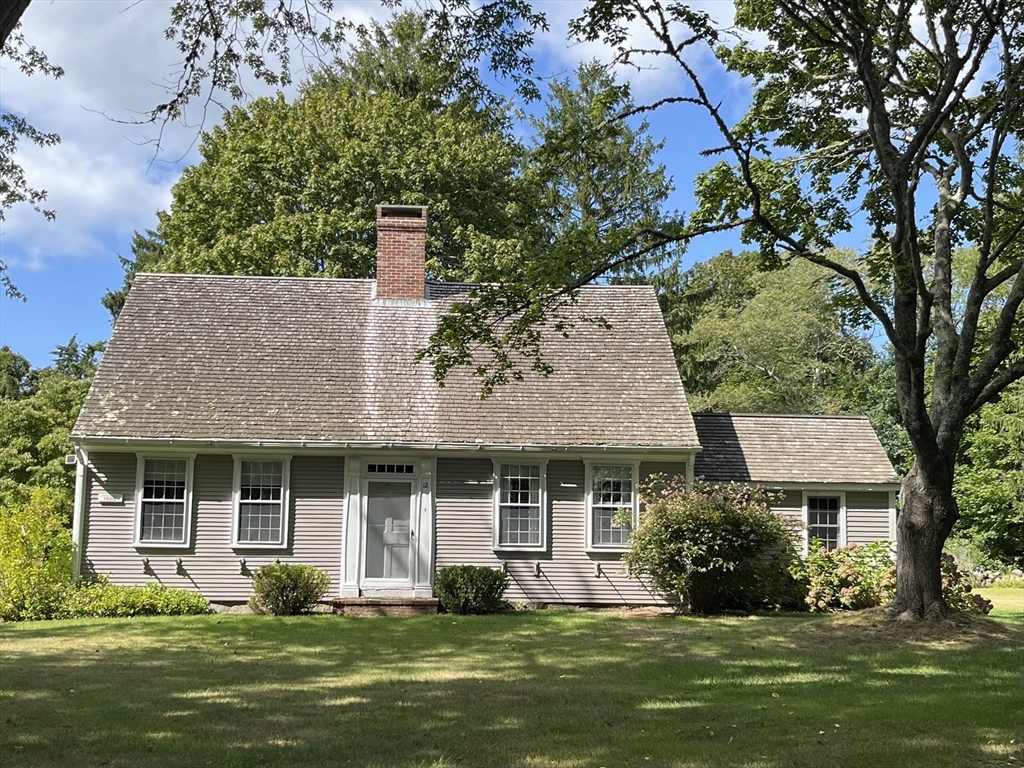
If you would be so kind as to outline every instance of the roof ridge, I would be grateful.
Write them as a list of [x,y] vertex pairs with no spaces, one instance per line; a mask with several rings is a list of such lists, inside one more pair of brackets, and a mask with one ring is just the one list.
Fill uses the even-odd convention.
[[[315,276],[270,275],[236,275],[199,273],[137,272],[135,278],[163,277],[193,279],[261,280],[315,281],[328,282],[370,283],[376,281],[376,278],[350,278]],[[579,290],[602,289],[622,289],[626,290],[653,289],[653,284],[588,284],[579,286]],[[426,285],[469,287],[474,287],[486,285],[500,285],[500,283],[487,283],[463,281],[425,280]]]
[[223,279],[246,280],[278,280],[301,281],[337,282],[362,283],[374,282],[374,278],[344,278],[309,276],[247,275],[202,274],[197,273],[136,272],[135,278],[163,277],[197,279]]
[[780,414],[758,413],[737,413],[715,412],[706,411],[708,412],[693,412],[693,418],[704,417],[755,418],[771,419],[775,418],[780,419],[819,419],[842,420],[869,420],[867,416],[854,414]]

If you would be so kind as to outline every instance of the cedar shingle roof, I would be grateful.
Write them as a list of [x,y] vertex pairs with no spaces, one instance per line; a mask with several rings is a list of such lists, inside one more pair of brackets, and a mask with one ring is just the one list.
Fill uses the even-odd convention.
[[898,478],[869,421],[863,417],[698,413],[693,416],[703,450],[695,460],[695,475],[713,481],[729,481],[815,483],[897,483]]
[[697,438],[654,290],[639,286],[600,286],[581,289],[578,312],[607,318],[611,329],[583,321],[565,338],[554,332],[547,335],[543,352],[556,371],[547,379],[527,371],[525,381],[501,387],[487,401],[479,398],[479,381],[467,370],[454,371],[443,389],[434,384],[429,366],[414,359],[454,295],[467,286],[430,284],[431,299],[413,307],[373,300],[373,280],[139,274],[133,286],[74,429],[76,438],[177,438],[189,440],[258,440],[535,445],[695,446]]

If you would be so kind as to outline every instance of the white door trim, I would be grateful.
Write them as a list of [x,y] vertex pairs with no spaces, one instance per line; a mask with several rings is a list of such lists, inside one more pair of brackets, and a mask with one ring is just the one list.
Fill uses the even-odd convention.
[[[341,598],[380,595],[432,597],[434,549],[434,502],[436,458],[418,455],[375,455],[346,456],[345,469],[345,515],[341,570],[343,579],[338,593]],[[370,481],[381,482],[410,482],[410,578],[406,580],[365,579],[366,515],[368,485]],[[367,466],[375,464],[413,464],[413,473],[368,473]]]

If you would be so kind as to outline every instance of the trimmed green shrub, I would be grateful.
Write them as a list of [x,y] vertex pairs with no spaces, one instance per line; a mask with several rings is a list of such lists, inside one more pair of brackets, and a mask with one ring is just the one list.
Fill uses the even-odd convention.
[[10,621],[53,618],[59,614],[67,593],[72,589],[71,576],[73,546],[68,524],[70,500],[65,492],[36,487],[22,504],[12,500],[0,509],[0,620]]
[[310,612],[328,590],[331,580],[330,575],[324,571],[311,565],[274,563],[264,566],[255,571],[252,582],[253,591],[248,604],[257,613],[276,615],[296,615]]
[[435,575],[434,590],[440,602],[441,607],[446,613],[463,614],[484,614],[495,613],[507,610],[509,604],[502,598],[509,584],[508,576],[503,572],[483,566],[458,565],[440,568]]
[[209,613],[210,604],[202,595],[188,590],[171,588],[153,582],[142,587],[125,586],[112,584],[103,576],[93,581],[84,583],[67,593],[66,599],[57,618],[81,618],[88,617],[105,618],[147,616],[195,615]]
[[791,523],[770,509],[771,494],[759,488],[733,484],[721,485],[697,482],[688,490],[683,477],[652,477],[641,489],[645,509],[622,561],[628,573],[655,591],[674,595],[694,613],[711,614],[733,607],[756,607],[774,602],[777,596],[772,594],[784,583],[792,554],[793,532]]

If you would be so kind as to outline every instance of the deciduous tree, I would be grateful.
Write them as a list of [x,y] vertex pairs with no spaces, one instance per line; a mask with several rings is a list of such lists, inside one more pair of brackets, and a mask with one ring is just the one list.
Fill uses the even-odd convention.
[[781,270],[763,271],[758,269],[759,254],[726,252],[691,268],[678,279],[659,277],[663,306],[680,369],[693,408],[724,411],[786,413],[838,413],[856,411],[859,405],[851,395],[856,383],[875,363],[875,352],[862,329],[835,295],[831,272],[808,262],[796,262]]
[[27,361],[6,348],[0,349],[0,361],[4,362],[4,368],[20,377],[21,384],[13,394],[0,393],[0,502],[6,500],[14,504],[25,502],[33,488],[47,488],[62,492],[69,502],[74,483],[74,475],[64,463],[64,458],[72,449],[70,433],[88,389],[100,353],[105,345],[101,343],[82,345],[73,336],[66,345],[59,345],[53,354],[55,363],[48,368],[26,370]]
[[455,107],[433,108],[420,96],[410,100],[390,92],[369,95],[344,88],[310,89],[291,104],[281,96],[256,100],[247,108],[236,107],[224,115],[223,124],[202,137],[200,164],[186,169],[173,189],[170,212],[160,216],[156,239],[135,242],[147,268],[174,272],[341,277],[369,277],[375,272],[375,204],[390,202],[430,206],[426,267],[438,279],[465,278],[464,255],[475,231],[501,239],[516,233],[513,207],[519,195],[520,148],[504,131],[490,130],[479,120]]

